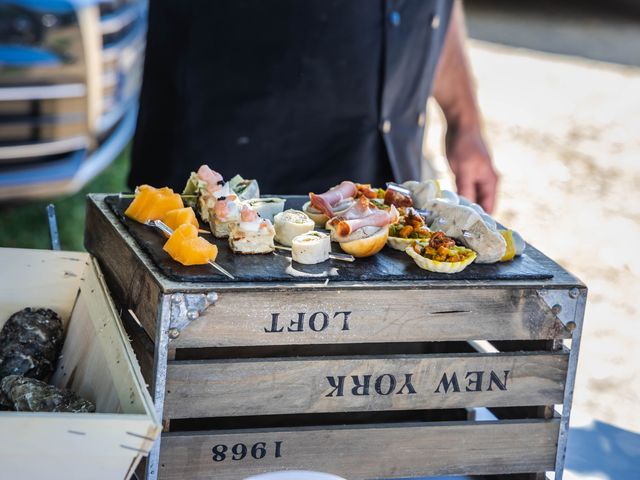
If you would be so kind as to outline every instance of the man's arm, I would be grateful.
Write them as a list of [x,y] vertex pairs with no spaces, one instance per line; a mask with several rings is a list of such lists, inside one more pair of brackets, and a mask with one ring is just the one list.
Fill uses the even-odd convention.
[[455,0],[451,20],[435,76],[433,95],[443,110],[448,125],[446,139],[447,156],[452,170],[456,177],[458,192],[471,200],[479,203],[487,212],[491,212],[494,207],[498,177],[495,171],[482,135],[480,114],[476,99],[471,71],[464,44],[466,37],[464,26],[464,17],[461,0]]

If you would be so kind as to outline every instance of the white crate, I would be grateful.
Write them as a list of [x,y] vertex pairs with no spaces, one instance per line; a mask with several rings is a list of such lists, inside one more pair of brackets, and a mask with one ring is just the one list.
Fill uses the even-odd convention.
[[136,360],[96,262],[90,255],[83,253],[0,248],[0,328],[12,313],[27,307],[50,308],[59,313],[65,326],[65,341],[61,358],[51,382],[59,387],[69,388],[96,404],[96,414],[0,412],[0,478],[33,479],[127,479],[150,449],[160,430],[154,409]]

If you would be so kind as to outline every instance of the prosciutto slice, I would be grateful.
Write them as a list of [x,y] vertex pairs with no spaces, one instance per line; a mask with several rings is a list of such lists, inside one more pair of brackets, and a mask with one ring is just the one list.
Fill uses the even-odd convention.
[[206,165],[201,165],[197,171],[197,175],[200,180],[204,181],[207,185],[207,191],[212,194],[221,188],[223,184],[223,176]]
[[334,187],[322,194],[309,193],[311,204],[315,208],[329,217],[334,217],[333,208],[345,199],[352,198],[357,194],[357,186],[352,181],[342,181],[339,185]]
[[340,237],[346,237],[357,230],[367,227],[385,227],[398,221],[399,215],[395,206],[391,206],[389,209],[383,210],[374,210],[369,214],[361,218],[345,219],[341,217],[336,218],[334,223],[332,223],[336,233]]
[[340,219],[347,220],[362,218],[367,216],[371,214],[373,210],[370,207],[370,203],[367,197],[362,196],[358,199],[350,208],[340,215]]

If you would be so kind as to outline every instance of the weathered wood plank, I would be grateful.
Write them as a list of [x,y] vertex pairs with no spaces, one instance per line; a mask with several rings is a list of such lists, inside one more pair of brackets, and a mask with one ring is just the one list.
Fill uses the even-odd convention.
[[132,349],[140,366],[141,372],[146,383],[147,388],[149,392],[153,384],[154,348],[153,342],[148,336],[143,327],[135,322],[128,312],[123,312],[122,317],[122,322],[130,341]]
[[524,421],[485,422],[417,423],[314,428],[245,430],[192,433],[167,433],[162,436],[160,479],[169,480],[188,478],[194,480],[202,479],[239,480],[255,474],[278,470],[300,469],[332,473],[352,480],[437,475],[491,474],[537,472],[553,469],[559,421]]
[[194,418],[253,415],[362,411],[538,405],[562,402],[568,355],[561,352],[540,353],[415,355],[407,356],[240,360],[196,361],[173,361],[168,366],[164,414],[169,418]]
[[210,307],[184,330],[175,342],[175,348],[204,348],[208,347],[276,345],[477,340],[481,339],[504,340],[570,338],[570,334],[533,289],[455,289],[388,291],[375,291],[342,289],[329,292],[282,291],[276,292],[243,292],[221,293],[215,306]]
[[[116,304],[121,311],[132,309],[150,338],[155,338],[156,322],[161,292],[161,287],[150,272],[140,254],[139,248],[133,246],[131,241],[127,242],[128,235],[123,226],[118,223],[116,217],[110,218],[90,197],[87,202],[85,237],[85,248],[98,259],[100,267]],[[108,207],[102,204],[103,209]]]

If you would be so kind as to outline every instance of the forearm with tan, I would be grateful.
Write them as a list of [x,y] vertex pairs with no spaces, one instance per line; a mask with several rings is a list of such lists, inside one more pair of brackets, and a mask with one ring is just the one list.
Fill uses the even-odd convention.
[[451,20],[435,76],[433,95],[443,110],[447,123],[447,134],[446,138],[447,156],[452,170],[456,177],[456,185],[460,194],[480,204],[486,211],[491,212],[494,207],[498,177],[493,167],[490,155],[483,137],[481,116],[476,98],[474,82],[465,47],[466,33],[464,27],[464,16],[461,2],[456,0],[453,10]]

